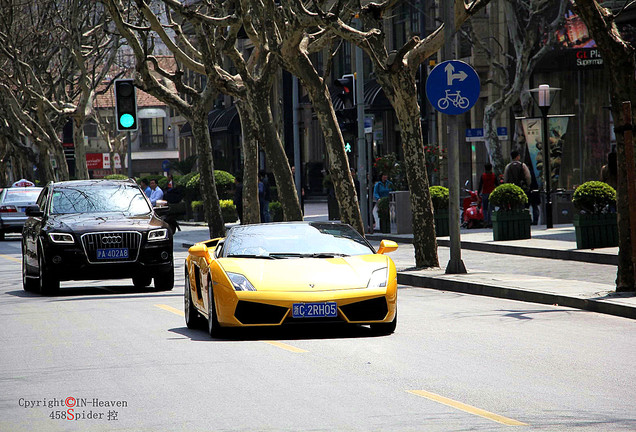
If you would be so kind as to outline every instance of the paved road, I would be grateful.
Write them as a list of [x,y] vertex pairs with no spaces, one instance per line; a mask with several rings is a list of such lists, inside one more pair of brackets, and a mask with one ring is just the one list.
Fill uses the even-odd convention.
[[[415,431],[504,430],[521,423],[515,430],[576,431],[636,430],[636,390],[632,384],[636,379],[636,322],[626,319],[563,308],[401,286],[399,293],[400,321],[395,335],[374,338],[365,327],[303,327],[236,333],[224,340],[210,339],[204,330],[187,330],[182,317],[183,265],[177,265],[175,289],[171,292],[135,291],[130,281],[63,282],[61,296],[43,297],[22,291],[20,281],[19,241],[0,242],[0,356],[3,365],[0,375],[0,431],[191,431],[195,430],[234,431]],[[203,235],[189,227],[177,235],[176,262],[182,263],[186,252],[178,240]],[[76,398],[72,420],[49,418],[68,413],[69,406],[52,406],[70,397]]]

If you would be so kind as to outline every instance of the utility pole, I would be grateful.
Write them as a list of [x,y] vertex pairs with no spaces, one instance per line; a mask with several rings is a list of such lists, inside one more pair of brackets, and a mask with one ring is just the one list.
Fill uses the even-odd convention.
[[358,198],[365,232],[370,224],[369,219],[369,208],[367,196],[368,192],[367,159],[371,157],[367,152],[366,140],[364,122],[365,124],[364,112],[365,108],[364,99],[364,82],[363,53],[362,49],[356,46],[355,51],[355,82],[357,118],[357,145],[358,157],[357,166],[358,178],[360,185],[360,196]]
[[[465,266],[461,258],[460,218],[459,195],[459,137],[458,133],[459,123],[456,115],[447,115],[447,129],[449,184],[449,223],[450,245],[450,259],[446,269],[446,273],[453,274],[458,274],[467,273]],[[444,1],[442,9],[443,13],[444,33],[444,45],[442,53],[443,60],[455,60],[455,54],[454,50],[455,40],[454,1]]]

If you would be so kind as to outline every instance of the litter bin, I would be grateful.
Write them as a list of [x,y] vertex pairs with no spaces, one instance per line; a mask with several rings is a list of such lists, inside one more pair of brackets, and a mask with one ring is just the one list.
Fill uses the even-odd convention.
[[[397,234],[413,234],[412,221],[412,217],[410,201],[410,191],[396,191],[394,192],[390,192],[390,197],[392,213],[392,223],[395,219],[395,230]],[[392,224],[392,232],[393,230],[393,222]]]
[[573,224],[574,206],[572,201],[574,190],[563,190],[561,189],[554,192],[552,197],[553,201],[552,209],[553,217],[553,224]]

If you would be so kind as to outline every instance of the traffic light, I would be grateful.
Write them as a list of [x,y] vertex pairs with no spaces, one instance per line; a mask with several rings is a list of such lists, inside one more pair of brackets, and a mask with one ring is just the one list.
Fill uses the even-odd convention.
[[136,131],[138,128],[137,119],[136,90],[134,84],[134,80],[130,79],[117,79],[114,88],[115,93],[116,107],[116,121],[117,131]]
[[348,108],[336,111],[336,115],[338,119],[339,126],[345,143],[345,149],[349,148],[350,153],[354,147],[354,144],[357,138],[358,131],[357,116],[357,108]]
[[356,94],[355,87],[356,83],[354,74],[345,74],[340,78],[336,80],[335,85],[342,88],[341,93],[338,95],[343,103],[345,109],[351,108],[355,107],[356,103]]

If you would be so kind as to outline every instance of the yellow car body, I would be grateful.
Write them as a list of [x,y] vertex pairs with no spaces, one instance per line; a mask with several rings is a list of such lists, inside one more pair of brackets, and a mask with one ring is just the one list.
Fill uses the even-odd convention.
[[[212,239],[195,244],[190,248],[186,263],[185,305],[187,326],[195,327],[188,322],[195,320],[195,311],[207,320],[211,334],[223,327],[276,326],[293,322],[339,322],[371,325],[381,332],[392,333],[397,319],[397,277],[395,263],[383,253],[394,251],[398,246],[393,241],[383,240],[377,254],[369,245],[369,253],[346,256],[288,257],[284,259],[267,259],[259,257],[236,257],[224,256],[222,249],[225,239]],[[238,290],[229,275],[241,275],[250,283],[254,290]],[[376,284],[370,286],[371,274],[378,272]],[[386,280],[382,283],[382,270],[386,268]],[[322,223],[319,227],[340,225]],[[321,316],[325,312],[335,316]]]

